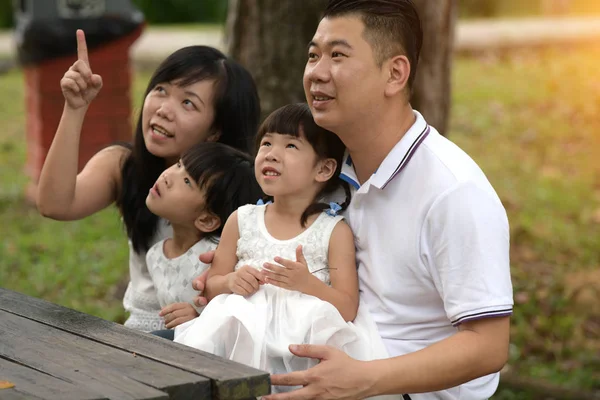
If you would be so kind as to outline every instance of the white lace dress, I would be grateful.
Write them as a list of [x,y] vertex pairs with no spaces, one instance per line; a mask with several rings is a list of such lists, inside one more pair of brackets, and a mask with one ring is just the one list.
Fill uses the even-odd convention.
[[[233,294],[226,294],[215,297],[197,318],[175,328],[175,341],[272,373],[282,373],[306,369],[317,364],[315,360],[295,357],[287,350],[290,344],[311,344],[330,345],[338,348],[355,358],[363,360],[386,358],[387,354],[374,323],[365,307],[361,305],[354,323],[346,322],[335,307],[329,303],[312,296],[266,284],[262,286],[256,294],[246,297]],[[238,221],[240,236],[237,246],[238,268],[247,265],[260,269],[265,262],[273,262],[275,255],[294,260],[296,247],[301,243],[309,270],[323,282],[330,284],[328,265],[328,249],[330,236],[335,226],[343,217],[337,216],[333,217],[323,213],[301,234],[291,240],[278,240],[272,237],[267,230],[264,221],[265,205],[249,205],[238,208]]]
[[[123,303],[125,310],[130,314],[124,325],[129,328],[147,332],[160,329],[164,326],[162,318],[158,314],[161,308],[156,295],[156,290],[146,264],[146,252],[140,253],[135,252],[129,240],[129,263],[130,281],[124,296]],[[168,222],[163,219],[159,219],[157,231],[152,239],[153,244],[165,238],[172,236],[172,229]]]
[[[218,244],[209,239],[201,240],[195,244],[185,253],[175,258],[168,258],[164,252],[164,244],[167,239],[163,239],[148,250],[146,257],[146,263],[156,291],[157,298],[160,308],[164,307],[170,304],[183,302],[192,304],[196,310],[200,313],[202,309],[195,306],[193,300],[198,293],[192,286],[192,280],[203,273],[210,265],[202,263],[199,259],[199,255],[215,249]],[[158,329],[165,329],[164,324],[162,320],[162,326]]]

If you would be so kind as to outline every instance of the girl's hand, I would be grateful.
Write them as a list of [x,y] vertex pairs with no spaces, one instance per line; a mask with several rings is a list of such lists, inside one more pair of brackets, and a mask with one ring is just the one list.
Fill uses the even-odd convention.
[[263,272],[265,276],[265,282],[286,289],[299,291],[305,293],[308,291],[307,289],[316,278],[310,272],[303,254],[301,244],[296,248],[296,262],[278,257],[273,260],[283,266],[270,263],[265,263],[263,267]]
[[61,87],[67,106],[72,109],[78,109],[88,106],[97,95],[102,87],[102,78],[98,75],[92,73],[89,63],[87,47],[83,30],[77,30],[77,39],[78,59],[68,70],[60,82]]
[[188,303],[173,303],[161,309],[159,316],[163,317],[165,321],[165,325],[167,329],[173,328],[183,323],[191,320],[195,318],[199,315],[192,305]]
[[236,271],[227,275],[228,277],[228,287],[232,293],[244,296],[248,296],[257,292],[259,288],[263,283],[263,277],[261,272],[254,268],[246,265],[240,268]]

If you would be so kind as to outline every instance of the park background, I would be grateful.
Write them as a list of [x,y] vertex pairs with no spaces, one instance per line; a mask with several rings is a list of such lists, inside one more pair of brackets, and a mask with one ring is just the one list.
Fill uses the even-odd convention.
[[[592,39],[566,45],[549,42],[534,47],[520,46],[453,52],[448,137],[468,152],[483,169],[500,196],[508,212],[511,228],[511,263],[515,300],[509,363],[504,372],[506,379],[494,399],[596,399],[600,392],[600,146],[600,35]],[[128,277],[128,247],[120,218],[114,206],[81,221],[58,222],[43,218],[25,201],[24,191],[29,179],[23,170],[26,159],[24,77],[11,52],[0,55],[0,222],[2,237],[0,244],[0,286],[21,292],[117,322],[125,321],[121,300]],[[600,21],[600,0],[458,0],[458,25],[504,23],[516,32],[527,21]],[[146,33],[200,33],[221,37],[227,13],[227,0],[133,0],[146,17]],[[140,50],[136,59],[132,95],[135,118],[143,100],[142,95],[156,61],[156,55],[145,57]],[[10,35],[14,25],[11,0],[0,0],[0,34]]]

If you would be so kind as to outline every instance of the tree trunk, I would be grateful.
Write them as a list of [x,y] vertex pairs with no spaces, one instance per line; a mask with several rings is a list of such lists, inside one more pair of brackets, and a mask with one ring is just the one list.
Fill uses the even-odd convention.
[[424,40],[411,101],[412,106],[421,112],[429,124],[433,126],[443,135],[447,135],[451,100],[451,72],[455,24],[457,16],[457,0],[414,0],[421,18],[424,35]]
[[306,101],[302,84],[302,77],[307,58],[307,46],[316,31],[322,11],[326,5],[326,0],[230,0],[226,29],[226,46],[229,55],[249,69],[256,81],[260,97],[263,118],[274,110],[286,104]]

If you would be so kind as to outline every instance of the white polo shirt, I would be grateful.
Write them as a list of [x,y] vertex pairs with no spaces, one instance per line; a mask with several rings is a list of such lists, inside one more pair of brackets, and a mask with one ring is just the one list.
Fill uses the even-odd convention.
[[[350,157],[346,157],[341,177],[357,189],[345,215],[355,235],[361,296],[368,306],[390,355],[398,356],[419,350],[455,334],[461,322],[482,318],[511,315],[513,303],[509,261],[509,228],[506,213],[497,195],[482,171],[469,156],[427,124],[421,115],[415,111],[416,122],[386,157],[374,175],[361,186],[358,182]],[[499,374],[492,374],[451,389],[435,393],[410,395],[412,400],[455,399],[487,399],[497,389]]]

